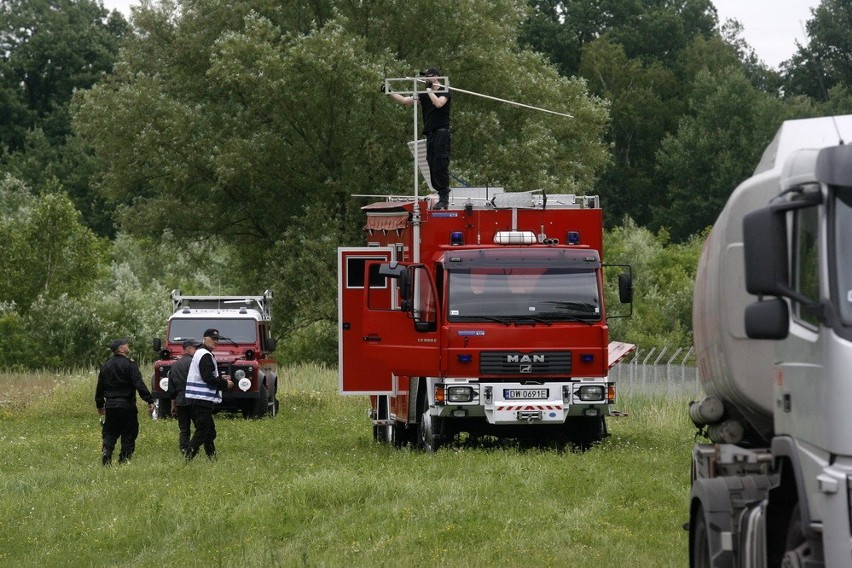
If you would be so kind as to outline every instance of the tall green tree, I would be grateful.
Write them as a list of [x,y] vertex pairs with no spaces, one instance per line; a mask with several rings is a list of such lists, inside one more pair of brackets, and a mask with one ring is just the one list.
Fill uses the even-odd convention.
[[91,157],[72,139],[69,108],[74,91],[88,88],[110,71],[128,26],[121,13],[106,11],[99,0],[3,0],[0,4],[0,170],[10,173],[33,187],[39,187],[57,177],[83,215],[85,222],[101,234],[112,234],[112,222],[108,214],[103,213],[103,202],[90,192],[89,177],[94,168]]
[[0,257],[4,258],[4,267],[0,274],[0,302],[14,302],[24,313],[39,296],[56,297],[66,294],[72,297],[82,297],[91,289],[103,269],[104,245],[84,224],[73,204],[56,182],[48,185],[39,197],[22,194],[27,188],[13,178],[7,177],[0,184],[0,194],[5,203],[16,203],[20,206],[15,210],[5,212],[0,222]]
[[[667,231],[663,230],[656,233],[639,226],[631,218],[625,217],[617,228],[606,231],[604,240],[607,262],[617,263],[622,262],[631,264],[634,277],[634,308],[632,318],[614,318],[609,320],[611,339],[638,344],[641,349],[686,347],[692,344],[692,326],[691,321],[693,284],[699,257],[705,237],[705,233],[698,233],[683,243],[672,243]],[[615,289],[615,277],[618,272],[607,273],[609,289]],[[615,311],[611,303],[610,310]]]
[[741,68],[731,67],[716,73],[702,71],[696,79],[690,102],[690,112],[682,117],[675,132],[665,137],[657,157],[658,174],[664,184],[660,187],[667,199],[654,208],[654,226],[667,228],[675,241],[683,242],[696,232],[712,225],[734,188],[751,175],[761,156],[783,120],[818,114],[818,109],[808,101],[800,99],[783,101],[754,88]]
[[[191,0],[143,6],[133,17],[136,28],[111,76],[78,98],[75,109],[77,129],[107,166],[99,185],[102,195],[118,206],[122,227],[135,234],[157,234],[168,228],[178,237],[201,238],[214,234],[243,250],[243,273],[254,286],[278,289],[276,311],[291,324],[304,317],[334,319],[334,247],[361,242],[361,204],[351,194],[411,193],[411,158],[404,144],[411,138],[411,108],[396,105],[378,90],[383,78],[409,76],[428,66],[439,65],[455,86],[574,114],[574,119],[561,119],[458,93],[453,99],[454,147],[451,170],[474,182],[506,185],[510,189],[544,188],[550,191],[589,192],[607,156],[601,138],[607,117],[604,103],[588,95],[582,81],[563,78],[540,56],[518,47],[516,39],[524,4],[511,0],[462,0],[449,10],[438,0],[405,4],[388,0],[365,3],[334,1],[283,4],[269,0]],[[304,294],[311,295],[324,308],[319,315],[305,307]],[[302,268],[322,264],[312,275]]]
[[806,95],[816,100],[826,101],[832,88],[836,86],[852,87],[852,38],[849,33],[852,22],[852,4],[847,0],[822,0],[816,8],[812,10],[813,17],[806,23],[808,42],[804,45],[798,45],[798,49],[791,59],[782,65],[785,78],[784,90],[787,94]]

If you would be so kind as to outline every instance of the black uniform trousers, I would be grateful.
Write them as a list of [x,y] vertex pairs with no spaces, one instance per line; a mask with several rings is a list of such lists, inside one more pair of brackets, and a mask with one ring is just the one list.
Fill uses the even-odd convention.
[[176,406],[176,418],[179,430],[179,449],[182,454],[187,454],[189,447],[191,432],[191,412],[192,406],[188,405],[183,405],[181,406]]
[[119,455],[119,462],[128,461],[135,451],[135,444],[139,431],[137,408],[105,408],[105,419],[102,430],[102,460],[105,465],[111,462],[112,457],[117,441],[121,439],[121,449]]
[[214,441],[216,437],[216,433],[215,424],[213,418],[213,407],[192,404],[189,408],[191,409],[191,418],[195,431],[189,443],[188,450],[186,454],[187,458],[191,459],[198,453],[200,446],[204,447],[206,455],[211,458],[215,456],[215,446]]
[[445,196],[449,194],[449,165],[451,150],[451,131],[447,128],[438,128],[426,134],[427,140],[427,162],[429,166],[432,186],[440,196]]

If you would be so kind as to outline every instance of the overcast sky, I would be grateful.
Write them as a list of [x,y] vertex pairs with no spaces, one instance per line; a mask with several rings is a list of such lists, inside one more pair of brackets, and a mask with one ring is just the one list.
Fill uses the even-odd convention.
[[720,24],[728,19],[737,19],[743,26],[743,37],[754,49],[759,58],[768,65],[777,69],[780,63],[790,58],[796,50],[796,41],[806,46],[807,41],[804,29],[806,23],[811,17],[811,10],[820,4],[820,0],[712,0],[717,9]]
[[[772,67],[777,68],[780,63],[790,58],[796,50],[795,42],[806,43],[804,23],[811,18],[810,9],[820,4],[819,0],[712,0],[717,9],[720,23],[731,18],[739,20],[744,28],[743,37],[755,50],[759,58]],[[129,5],[138,5],[138,0],[103,0],[105,7],[122,11],[125,15],[129,15]]]

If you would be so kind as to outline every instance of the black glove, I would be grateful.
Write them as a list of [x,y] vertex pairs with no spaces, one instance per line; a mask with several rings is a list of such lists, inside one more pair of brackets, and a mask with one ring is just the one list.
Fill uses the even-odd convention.
[[380,87],[380,92],[385,93],[387,92],[386,84],[383,82]]

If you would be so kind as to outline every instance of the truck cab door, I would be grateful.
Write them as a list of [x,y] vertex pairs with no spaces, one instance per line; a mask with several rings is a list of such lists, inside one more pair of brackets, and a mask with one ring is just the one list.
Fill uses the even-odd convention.
[[377,301],[382,299],[389,304],[391,300],[390,282],[385,277],[378,274],[379,264],[393,260],[394,252],[392,247],[340,247],[338,251],[338,281],[339,385],[341,394],[392,394],[392,375],[371,367],[365,362],[364,339],[366,335],[364,317],[368,285],[372,284]]
[[401,376],[439,376],[441,369],[440,347],[441,311],[434,279],[426,266],[421,264],[369,262],[367,267],[377,266],[379,275],[385,275],[387,282],[371,281],[368,286],[363,318],[362,355],[369,368],[381,369],[383,373]]

